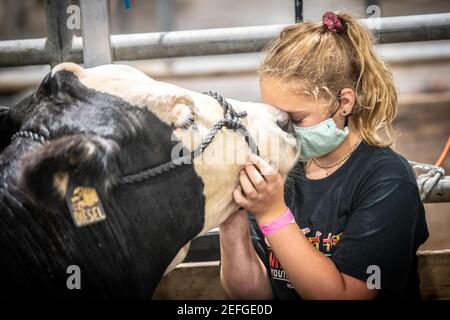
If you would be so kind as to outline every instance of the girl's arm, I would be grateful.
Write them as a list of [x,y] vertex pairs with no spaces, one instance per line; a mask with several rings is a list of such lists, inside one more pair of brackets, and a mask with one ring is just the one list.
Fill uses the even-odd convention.
[[[267,236],[269,242],[293,286],[301,297],[305,299],[373,299],[379,291],[369,289],[364,281],[344,274],[339,271],[333,261],[311,245],[297,224],[291,224]],[[280,216],[287,208],[284,202],[284,191],[282,178],[272,167],[259,157],[252,156],[252,164],[247,164],[244,171],[240,172],[240,184],[233,193],[235,201],[241,206],[254,213],[258,224],[267,224]]]
[[246,210],[240,210],[228,218],[219,228],[220,232],[221,270],[221,282],[227,296],[231,299],[272,299],[273,295],[266,268],[258,256],[253,246],[249,231],[249,224]]
[[365,282],[340,272],[332,260],[324,255],[309,243],[308,239],[304,235],[297,224],[291,224],[278,231],[268,235],[267,238],[289,279],[296,290],[303,299],[374,299],[379,290],[368,289]]

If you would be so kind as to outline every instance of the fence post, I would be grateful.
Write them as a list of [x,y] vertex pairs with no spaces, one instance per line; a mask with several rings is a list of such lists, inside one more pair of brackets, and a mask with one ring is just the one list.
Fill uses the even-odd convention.
[[295,23],[298,23],[303,21],[303,0],[295,0]]
[[66,25],[67,13],[67,9],[70,4],[70,0],[45,0],[45,7],[47,24],[48,34],[45,44],[45,49],[48,53],[50,58],[49,63],[52,67],[57,64],[68,60],[72,43],[73,35],[72,31],[68,29]]
[[109,0],[80,0],[81,8],[82,33],[83,41],[83,59],[85,67],[91,67],[104,64],[110,64],[112,61],[112,53],[110,41],[110,27],[109,4]]
[[159,27],[161,31],[171,31],[173,28],[173,11],[174,5],[173,0],[157,0],[156,3],[156,12],[158,19],[158,27]]

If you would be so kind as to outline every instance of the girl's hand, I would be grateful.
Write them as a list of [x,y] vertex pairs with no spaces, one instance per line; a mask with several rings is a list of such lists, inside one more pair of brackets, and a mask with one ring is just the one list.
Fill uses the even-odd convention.
[[253,154],[249,157],[251,162],[246,164],[244,169],[239,173],[240,185],[233,191],[233,197],[237,204],[254,214],[258,224],[264,224],[269,223],[280,216],[286,209],[287,207],[284,201],[284,182],[280,174],[264,160],[260,157]]

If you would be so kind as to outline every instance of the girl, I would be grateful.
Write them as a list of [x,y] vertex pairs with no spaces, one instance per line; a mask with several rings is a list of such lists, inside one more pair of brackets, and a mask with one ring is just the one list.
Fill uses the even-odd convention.
[[389,147],[393,142],[391,126],[397,111],[397,99],[392,76],[384,64],[375,54],[370,32],[350,14],[326,12],[319,24],[307,22],[288,26],[265,51],[265,57],[259,71],[261,93],[264,102],[289,113],[300,147],[300,160],[289,176],[284,193],[284,180],[262,159],[254,155],[239,176],[240,184],[233,193],[235,201],[243,208],[220,226],[221,254],[221,278],[223,287],[230,298],[335,299],[420,298],[416,250],[429,236],[414,174],[407,161]]

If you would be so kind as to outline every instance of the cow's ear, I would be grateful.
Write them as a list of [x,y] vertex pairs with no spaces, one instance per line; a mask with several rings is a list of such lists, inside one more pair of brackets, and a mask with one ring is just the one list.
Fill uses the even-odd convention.
[[176,100],[173,106],[169,112],[168,119],[172,127],[176,129],[180,128],[182,129],[186,129],[194,123],[195,119],[195,108],[192,99],[190,98],[181,97]]
[[68,191],[69,185],[76,186],[92,187],[105,193],[113,184],[119,173],[118,164],[119,147],[114,141],[97,136],[84,134],[78,134],[61,138],[46,144],[25,156],[22,162],[20,178],[20,186],[38,203],[52,209],[59,209]]
[[34,98],[39,98],[50,99],[57,103],[71,103],[75,99],[82,97],[84,97],[88,94],[89,90],[85,87],[81,85],[77,76],[70,71],[63,70],[54,71],[48,73],[41,82],[38,87],[34,94]]
[[9,145],[12,135],[19,130],[19,123],[18,123],[12,119],[11,114],[11,108],[7,107],[0,106],[0,153],[4,148]]
[[35,96],[38,97],[47,96],[51,95],[51,74],[50,72],[46,74],[46,75],[41,82],[35,92]]

